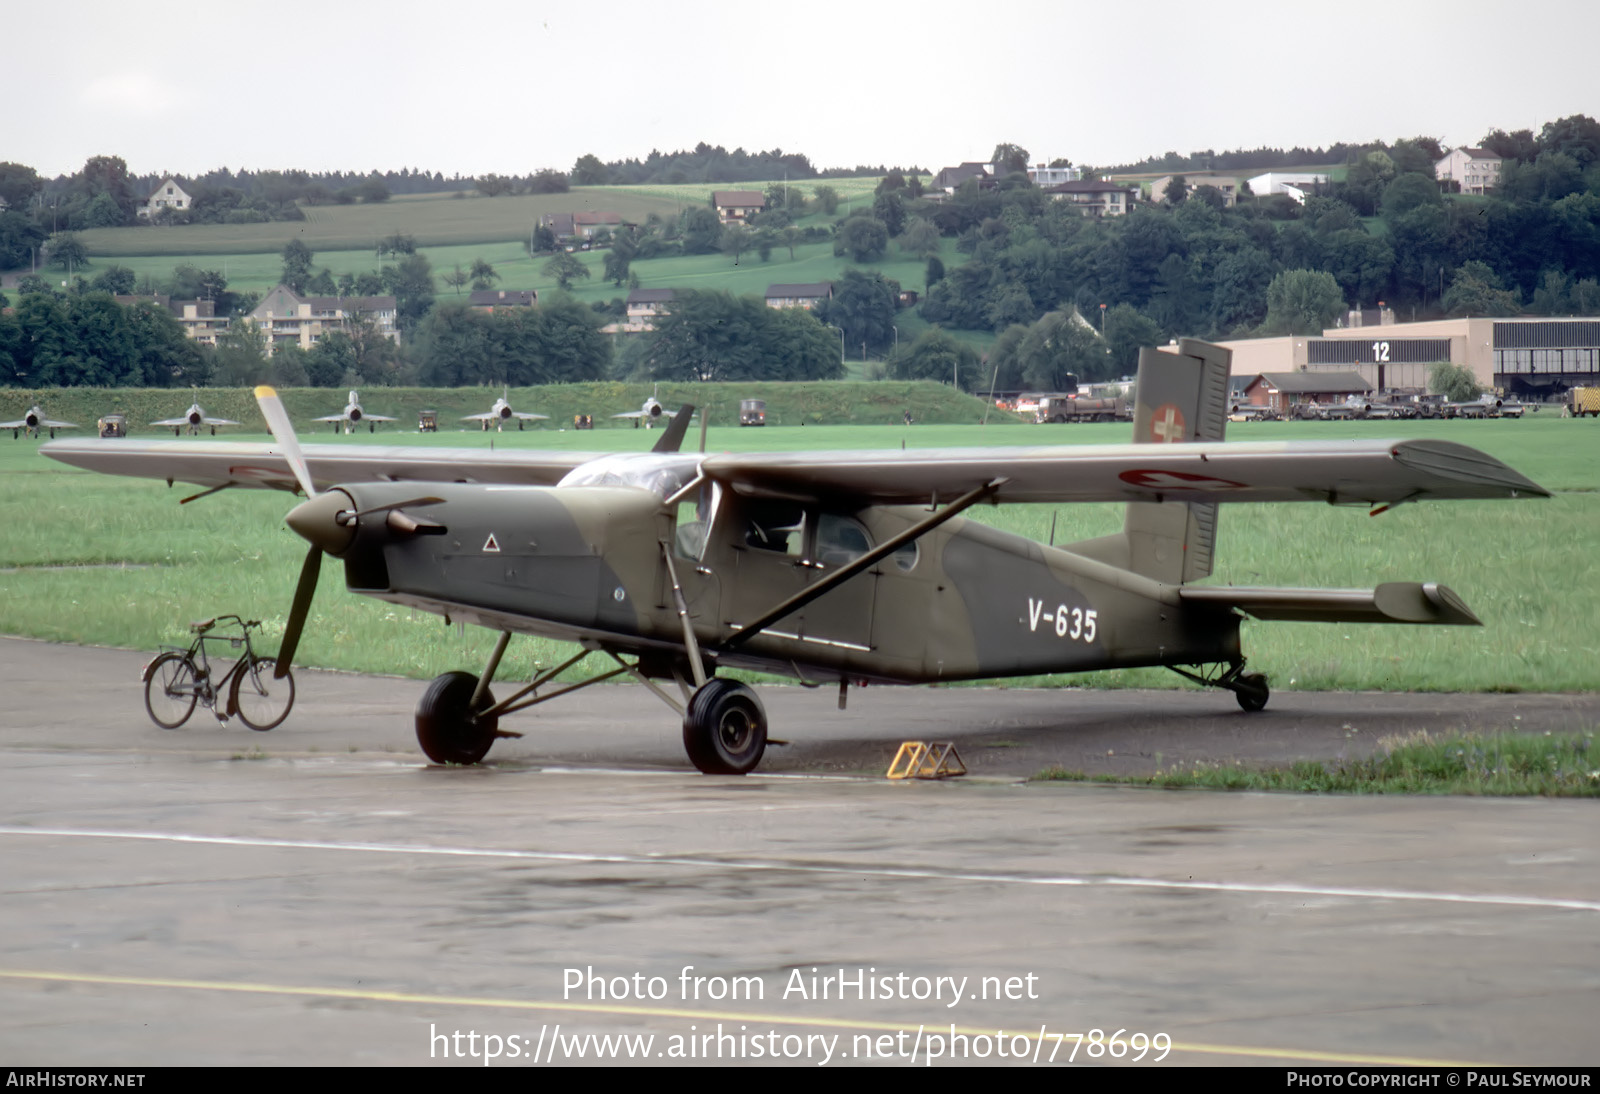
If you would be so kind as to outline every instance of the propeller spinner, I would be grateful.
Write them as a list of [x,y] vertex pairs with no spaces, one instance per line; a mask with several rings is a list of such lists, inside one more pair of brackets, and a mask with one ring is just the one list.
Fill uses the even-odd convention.
[[302,634],[321,571],[321,553],[340,558],[353,544],[360,518],[385,512],[385,526],[400,534],[442,533],[444,526],[414,518],[400,511],[407,506],[442,504],[444,499],[433,496],[422,496],[362,509],[346,491],[336,488],[319,494],[285,408],[273,388],[263,385],[255,389],[256,398],[273,436],[307,498],[285,517],[287,525],[310,544],[301,569],[277,659],[276,677],[281,678],[289,673]]

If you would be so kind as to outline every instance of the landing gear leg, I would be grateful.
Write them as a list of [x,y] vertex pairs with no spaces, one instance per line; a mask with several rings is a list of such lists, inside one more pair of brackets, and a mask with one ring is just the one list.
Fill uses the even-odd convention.
[[694,692],[684,716],[683,739],[689,759],[701,772],[709,774],[746,774],[760,763],[767,741],[767,721],[763,707],[753,692],[743,684],[731,680],[713,678]]
[[1244,673],[1245,662],[1243,658],[1229,664],[1225,670],[1218,672],[1214,665],[1208,672],[1204,665],[1193,671],[1177,666],[1168,666],[1172,671],[1203,686],[1216,687],[1233,691],[1240,706],[1245,712],[1257,712],[1265,708],[1270,697],[1268,678],[1262,673]]

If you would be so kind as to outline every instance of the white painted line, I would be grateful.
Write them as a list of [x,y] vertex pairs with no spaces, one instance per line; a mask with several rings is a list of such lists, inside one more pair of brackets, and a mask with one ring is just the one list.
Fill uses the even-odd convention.
[[731,871],[778,872],[910,880],[963,881],[1024,886],[1146,889],[1427,902],[1600,912],[1600,901],[1579,900],[1516,895],[1431,892],[1411,890],[1288,884],[1258,884],[1109,876],[1041,875],[1014,873],[954,871],[929,868],[889,868],[846,863],[830,864],[672,855],[540,851],[528,850],[214,836],[178,833],[0,826],[0,836],[34,836],[87,839],[114,839],[206,845],[405,855],[484,858],[564,863],[712,868]]

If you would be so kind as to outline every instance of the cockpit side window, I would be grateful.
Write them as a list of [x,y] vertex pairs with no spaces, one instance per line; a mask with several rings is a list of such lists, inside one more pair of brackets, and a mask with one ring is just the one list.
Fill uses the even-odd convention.
[[797,503],[781,501],[759,501],[749,507],[745,538],[746,547],[799,557],[803,554],[805,546],[805,509]]

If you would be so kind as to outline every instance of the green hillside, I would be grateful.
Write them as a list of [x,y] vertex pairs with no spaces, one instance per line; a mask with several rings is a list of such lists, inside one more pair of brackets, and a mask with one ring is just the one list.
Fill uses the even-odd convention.
[[[736,426],[741,399],[766,399],[768,422],[774,427],[826,424],[900,424],[906,411],[922,423],[975,423],[985,420],[986,401],[932,382],[848,382],[659,384],[657,397],[668,410],[686,403],[708,408],[712,425]],[[209,416],[238,420],[242,426],[222,429],[219,434],[267,431],[250,389],[232,388],[192,390],[69,388],[7,391],[0,401],[0,420],[20,418],[31,405],[40,404],[48,417],[77,423],[83,430],[62,435],[91,435],[97,418],[110,412],[127,415],[131,433],[163,433],[147,423],[180,415],[197,400]],[[652,385],[605,382],[510,389],[510,402],[514,410],[548,415],[548,422],[528,424],[531,429],[569,429],[575,414],[592,414],[596,429],[633,429],[632,421],[611,419],[612,414],[638,410],[652,392]],[[478,428],[460,417],[488,410],[502,391],[490,388],[372,388],[360,394],[365,411],[400,419],[378,429],[415,432],[420,409],[437,410],[442,432]],[[328,389],[283,389],[278,393],[301,432],[330,431],[329,425],[312,426],[311,419],[342,412],[345,391]],[[1006,411],[990,409],[987,420],[996,425],[1021,420]]]

